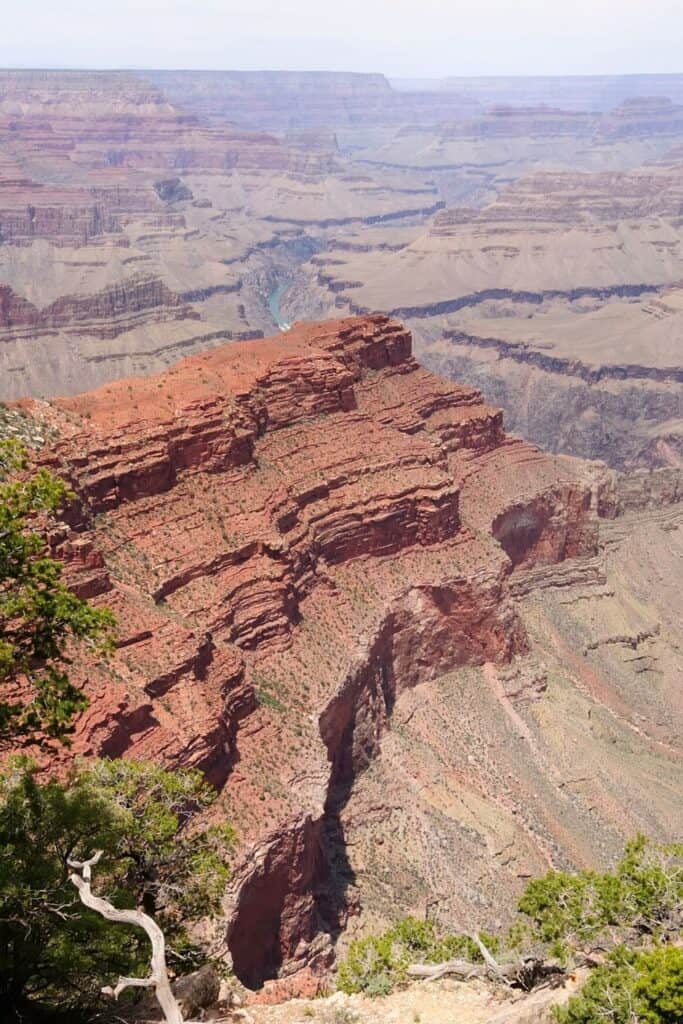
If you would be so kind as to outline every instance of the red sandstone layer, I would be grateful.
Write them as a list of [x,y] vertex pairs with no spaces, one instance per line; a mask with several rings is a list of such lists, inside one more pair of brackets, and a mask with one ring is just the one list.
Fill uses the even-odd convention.
[[122,381],[85,395],[47,403],[25,402],[25,411],[59,433],[43,460],[67,477],[78,497],[68,523],[53,542],[79,592],[113,608],[119,620],[119,649],[107,665],[90,665],[82,676],[91,704],[79,722],[73,748],[77,753],[152,758],[174,765],[199,765],[223,790],[223,806],[240,830],[243,858],[231,895],[228,940],[237,974],[252,985],[305,962],[324,967],[348,909],[333,878],[340,814],[356,777],[373,761],[400,693],[463,665],[504,664],[527,649],[526,636],[506,584],[513,570],[593,553],[597,541],[588,485],[570,462],[544,456],[531,446],[504,438],[499,411],[484,404],[476,391],[436,378],[413,361],[410,334],[396,322],[380,315],[300,326],[276,339],[231,345],[186,360],[160,376]]

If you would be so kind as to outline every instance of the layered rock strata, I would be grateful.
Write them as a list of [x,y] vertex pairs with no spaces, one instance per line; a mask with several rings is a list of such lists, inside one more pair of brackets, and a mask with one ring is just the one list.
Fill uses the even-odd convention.
[[[222,789],[221,809],[240,829],[240,859],[228,899],[228,945],[237,974],[251,986],[304,967],[325,970],[350,913],[372,913],[382,902],[356,882],[358,865],[352,868],[357,789],[383,759],[397,705],[448,677],[500,679],[504,700],[542,696],[548,680],[535,658],[517,601],[555,566],[566,566],[562,583],[595,583],[601,573],[590,563],[597,553],[596,478],[577,463],[543,455],[529,444],[504,438],[500,414],[471,389],[438,379],[413,361],[410,334],[398,323],[380,315],[298,327],[280,338],[225,347],[186,360],[161,376],[121,382],[75,398],[22,403],[14,415],[25,416],[52,440],[39,459],[67,477],[77,496],[64,525],[51,540],[78,592],[115,610],[119,623],[118,651],[108,663],[82,668],[90,705],[77,724],[74,753],[151,758],[172,765],[197,765]],[[550,846],[571,859],[576,850],[558,823],[546,819],[539,832],[519,832],[531,864],[541,864]],[[496,886],[516,884],[517,873],[488,860],[487,902]],[[434,854],[427,843],[414,864],[419,877]],[[479,905],[468,887],[457,899],[458,910]],[[399,902],[408,910],[419,896],[398,888]],[[501,823],[515,831],[509,807],[500,806]],[[463,833],[452,837],[459,857],[468,846]]]
[[455,117],[463,117],[479,106],[476,100],[463,98],[455,93],[426,88],[404,92],[394,90],[382,74],[280,71],[276,72],[210,71],[151,71],[149,76],[173,102],[209,119],[224,119],[238,124],[271,130],[325,128],[332,126],[357,127],[399,124],[407,122],[433,123]]
[[318,310],[343,309],[357,314],[378,307],[406,320],[415,330],[420,357],[434,371],[469,383],[505,409],[510,429],[550,450],[607,462],[620,470],[680,465],[683,452],[681,410],[682,241],[680,212],[683,183],[683,166],[671,160],[627,173],[578,174],[541,172],[521,177],[482,209],[449,209],[436,214],[427,233],[398,236],[396,247],[331,242],[327,254],[315,256],[300,274],[311,304]]

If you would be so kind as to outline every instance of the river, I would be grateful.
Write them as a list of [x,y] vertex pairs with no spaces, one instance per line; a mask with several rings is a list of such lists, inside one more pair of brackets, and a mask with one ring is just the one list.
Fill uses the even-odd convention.
[[280,308],[280,304],[282,297],[289,286],[290,282],[286,280],[278,283],[274,290],[270,294],[268,298],[268,306],[273,319],[281,331],[287,331],[292,325],[284,318]]

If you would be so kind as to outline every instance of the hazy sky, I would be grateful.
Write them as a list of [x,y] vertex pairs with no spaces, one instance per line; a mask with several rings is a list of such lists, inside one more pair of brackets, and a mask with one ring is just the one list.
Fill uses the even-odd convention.
[[426,77],[465,74],[535,74],[683,72],[683,0],[463,0],[105,0],[103,0],[1,0],[0,66],[263,68],[380,71],[393,76]]

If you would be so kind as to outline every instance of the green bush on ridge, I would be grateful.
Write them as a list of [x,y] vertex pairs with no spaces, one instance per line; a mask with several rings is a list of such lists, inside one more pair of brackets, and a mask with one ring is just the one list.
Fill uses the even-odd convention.
[[78,596],[63,582],[63,566],[50,556],[45,534],[45,525],[58,519],[58,514],[75,498],[64,481],[44,468],[30,472],[25,447],[15,440],[0,439],[0,743],[44,733],[64,741],[71,729],[75,718],[87,705],[86,695],[69,678],[70,645],[81,643],[103,654],[112,648],[115,618],[109,610],[96,608]]
[[[671,942],[679,938],[683,911],[683,845],[659,845],[639,835],[629,842],[613,873],[552,871],[529,882],[518,903],[518,917],[504,940],[480,932],[481,940],[492,953],[508,959],[530,949],[569,965],[580,950],[597,943],[616,947],[605,965],[594,970],[581,993],[556,1015],[559,1024],[683,1024],[683,951]],[[337,985],[343,992],[382,996],[406,980],[408,966],[413,963],[440,963],[455,958],[481,963],[481,952],[472,938],[463,934],[441,934],[433,922],[408,916],[380,935],[362,937],[352,942],[338,970]]]
[[[400,920],[391,928],[377,936],[368,936],[355,940],[351,943],[346,957],[339,967],[336,984],[340,990],[350,994],[360,992],[371,996],[388,994],[395,985],[405,981],[408,966],[417,961],[437,963],[456,958],[470,961],[474,963],[483,962],[480,949],[472,938],[463,934],[440,934],[434,922],[409,916]],[[480,932],[482,941],[493,953],[499,950],[499,940],[494,936]]]
[[575,873],[552,871],[530,882],[517,904],[531,937],[548,945],[550,954],[566,960],[573,950],[608,933],[631,930],[638,935],[666,936],[669,930],[680,928],[679,914],[683,903],[683,846],[679,844],[660,845],[650,842],[640,834],[627,844],[623,856],[612,873],[585,871]]
[[680,1024],[683,1019],[683,948],[667,945],[645,952],[635,952],[620,946],[611,954],[607,963],[595,969],[578,995],[572,998],[566,1006],[554,1009],[556,1024]]

